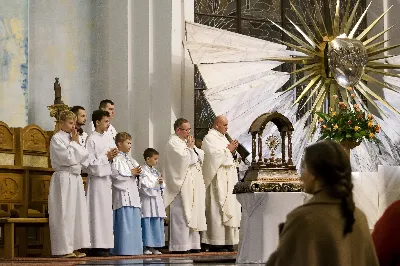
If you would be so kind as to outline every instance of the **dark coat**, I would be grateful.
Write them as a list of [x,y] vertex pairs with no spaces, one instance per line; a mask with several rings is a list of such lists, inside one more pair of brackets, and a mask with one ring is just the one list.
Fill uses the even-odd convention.
[[287,221],[280,228],[279,245],[277,249],[270,257],[267,263],[268,266],[289,266],[293,265],[300,266],[377,266],[379,265],[366,218],[362,211],[357,208],[354,213],[355,218],[355,222],[353,226],[353,231],[345,236],[343,235],[344,225],[344,219],[341,212],[340,204],[340,200],[333,198],[323,191],[314,196],[309,202],[293,210],[287,217]]
[[381,266],[400,266],[400,204],[400,200],[393,203],[387,208],[382,216],[375,225],[373,234],[372,235],[375,246],[377,253],[378,258]]

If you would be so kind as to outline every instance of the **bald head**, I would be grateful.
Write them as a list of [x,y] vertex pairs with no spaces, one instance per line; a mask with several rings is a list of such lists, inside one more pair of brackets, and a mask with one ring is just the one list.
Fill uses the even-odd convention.
[[225,135],[228,129],[228,120],[225,116],[219,115],[219,117],[218,115],[214,121],[214,129],[215,129],[221,133]]

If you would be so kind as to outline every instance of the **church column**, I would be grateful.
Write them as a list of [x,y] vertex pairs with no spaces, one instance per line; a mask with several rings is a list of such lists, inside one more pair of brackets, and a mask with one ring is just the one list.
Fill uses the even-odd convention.
[[[193,101],[193,99],[186,99],[187,94],[183,93],[183,85],[185,64],[184,53],[182,43],[184,35],[185,7],[185,1],[181,0],[163,0],[152,4],[153,16],[153,67],[151,88],[152,114],[154,130],[154,147],[159,150],[163,151],[169,136],[173,131],[173,124],[176,119],[183,116],[182,109],[182,99]],[[193,79],[193,73],[187,73],[189,79]]]
[[[90,21],[91,29],[90,35],[91,45],[90,59],[88,61],[90,72],[90,106],[86,106],[89,124],[92,112],[97,109],[101,100],[108,99],[112,100],[115,104],[115,118],[111,122],[114,127],[120,132],[125,131],[130,132],[130,126],[131,122],[129,118],[128,91],[128,0],[111,1],[107,0],[98,0],[94,1],[90,1],[92,4]],[[89,89],[81,87],[81,91]]]
[[115,117],[112,123],[119,132],[129,132],[131,126],[130,113],[132,113],[127,111],[130,109],[128,98],[128,50],[128,20],[127,9],[128,1],[125,0],[121,1],[107,1],[109,22],[108,23],[109,38],[108,39],[108,65],[102,66],[103,67],[108,68],[108,91],[109,99],[113,100],[115,104]]
[[192,67],[185,59],[185,52],[182,45],[184,34],[184,28],[185,14],[193,13],[194,7],[194,0],[188,0],[138,1],[128,0],[128,58],[128,78],[129,106],[131,114],[133,141],[132,154],[135,158],[140,159],[145,148],[152,147],[160,151],[161,157],[169,136],[173,131],[173,122],[182,115],[193,121],[193,76]]
[[[382,12],[384,12],[392,6],[392,7],[383,20],[384,28],[385,29],[386,29],[394,25],[395,25],[395,27],[389,31],[385,33],[384,37],[386,38],[384,39],[391,39],[383,45],[386,47],[398,44],[399,42],[400,33],[399,29],[400,27],[397,22],[398,22],[398,15],[400,11],[400,6],[399,4],[395,4],[392,0],[382,0],[383,4],[383,8]],[[399,54],[400,52],[400,48],[396,48],[384,54],[388,55],[392,55]]]
[[[187,49],[184,49],[183,54],[184,58],[183,69],[182,67],[183,74],[182,72],[183,77],[182,82],[182,116],[189,120],[191,123],[192,127],[194,127],[194,118],[195,120],[194,111],[194,66],[191,61],[189,53]],[[183,13],[184,16],[181,20],[186,21],[194,22],[194,0],[184,0],[183,3],[184,12]],[[182,27],[183,32],[182,33],[184,40],[186,39],[185,32],[185,27]],[[191,132],[194,133],[194,130]]]
[[140,161],[144,150],[149,147],[153,147],[152,134],[153,129],[151,115],[151,95],[150,86],[152,75],[151,76],[152,56],[152,33],[151,29],[152,19],[152,12],[151,7],[154,1],[139,1],[129,0],[128,3],[128,93],[127,97],[129,102],[128,107],[129,119],[131,122],[130,131],[133,137],[132,150],[132,156],[136,159]]

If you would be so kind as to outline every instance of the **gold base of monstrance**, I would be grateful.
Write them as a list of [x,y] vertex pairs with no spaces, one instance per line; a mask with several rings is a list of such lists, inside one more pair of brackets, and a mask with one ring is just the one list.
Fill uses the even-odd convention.
[[[298,192],[302,191],[303,187],[292,160],[292,142],[291,142],[293,127],[289,119],[280,113],[275,112],[273,113],[266,113],[260,116],[254,121],[250,127],[249,132],[252,136],[252,162],[250,167],[247,171],[243,182],[240,182],[235,185],[233,194],[260,192]],[[266,143],[270,151],[270,158],[262,158],[262,134],[268,122],[273,122],[277,127],[280,133],[281,139],[281,144],[282,158],[275,158],[275,151],[279,144],[279,139],[275,136],[268,137]],[[286,136],[288,140],[288,159],[286,162]],[[257,141],[258,143],[258,161],[256,160],[257,150]]]

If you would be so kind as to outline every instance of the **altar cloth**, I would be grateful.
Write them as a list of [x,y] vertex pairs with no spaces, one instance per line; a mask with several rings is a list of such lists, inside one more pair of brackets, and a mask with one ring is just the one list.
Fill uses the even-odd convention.
[[[249,193],[237,194],[237,198],[242,207],[242,217],[240,231],[240,237],[238,250],[237,263],[265,263],[268,259],[272,252],[276,251],[279,241],[279,236],[278,225],[286,221],[286,216],[295,208],[303,204],[313,196],[300,192],[259,192],[257,193]],[[353,197],[356,206],[363,211],[367,218],[370,230],[372,231],[376,222],[390,204],[397,200],[400,200],[400,166],[378,166],[378,172],[352,172],[352,178],[354,186],[353,191]]]
[[303,204],[307,198],[307,194],[300,192],[260,192],[256,193],[251,193],[237,194],[237,198],[242,207],[242,215],[240,231],[240,236],[237,259],[237,263],[265,263],[268,259],[270,255],[277,247],[279,239],[278,228],[278,224],[285,222],[288,213],[295,208]]

